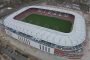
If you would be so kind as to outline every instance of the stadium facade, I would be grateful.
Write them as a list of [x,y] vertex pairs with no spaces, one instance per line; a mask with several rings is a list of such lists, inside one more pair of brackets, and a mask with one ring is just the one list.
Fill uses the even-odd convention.
[[[26,44],[36,48],[42,51],[48,52],[48,53],[60,56],[69,56],[73,57],[77,56],[81,56],[83,51],[83,45],[85,41],[86,36],[86,32],[85,21],[83,17],[81,17],[83,16],[78,14],[78,13],[62,9],[56,7],[42,6],[27,6],[29,7],[25,7],[17,11],[5,18],[4,23],[6,34],[7,34],[16,39]],[[33,24],[28,23],[21,21],[23,18],[29,15],[31,14],[29,13],[35,13],[33,14],[37,13],[42,14],[49,16],[53,15],[51,16],[55,17],[53,16],[58,17],[56,16],[63,18],[61,19],[66,19],[72,22],[73,24],[72,29],[71,31],[67,33],[59,31],[58,31],[51,29],[43,27]]]

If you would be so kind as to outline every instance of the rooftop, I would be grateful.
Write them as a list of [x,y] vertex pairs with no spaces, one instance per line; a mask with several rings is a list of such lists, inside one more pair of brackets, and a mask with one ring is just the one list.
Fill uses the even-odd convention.
[[[85,41],[86,36],[86,32],[85,21],[82,15],[79,14],[75,12],[70,11],[55,7],[47,6],[30,6],[23,8],[16,12],[8,16],[4,21],[4,25],[11,28],[24,33],[28,35],[29,35],[33,36],[39,40],[43,40],[49,42],[59,45],[64,46],[75,46],[80,44],[83,43],[84,39]],[[24,22],[18,21],[20,20],[15,20],[14,17],[24,11],[28,9],[29,8],[38,8],[51,10],[58,11],[74,15],[75,17],[73,27],[71,32],[69,33],[65,33],[54,30],[53,30],[46,28],[31,24],[29,24]]]

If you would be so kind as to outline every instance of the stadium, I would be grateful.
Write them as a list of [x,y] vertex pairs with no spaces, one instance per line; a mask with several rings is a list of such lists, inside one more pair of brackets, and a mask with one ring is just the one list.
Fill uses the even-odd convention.
[[12,14],[5,18],[4,23],[6,34],[7,34],[12,37],[28,45],[36,48],[42,51],[46,51],[45,52],[59,56],[66,56],[70,57],[81,56],[83,51],[83,47],[85,40],[86,36],[86,32],[85,21],[82,15],[79,14],[75,12],[70,11],[55,7],[45,6],[29,6],[25,7],[13,13]]

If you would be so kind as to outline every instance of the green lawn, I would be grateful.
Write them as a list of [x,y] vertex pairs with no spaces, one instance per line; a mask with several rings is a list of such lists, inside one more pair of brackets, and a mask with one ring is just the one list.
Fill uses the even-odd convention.
[[50,17],[42,15],[34,14],[32,14],[28,16],[22,21],[33,24],[44,27],[52,29],[63,32],[68,33],[71,31],[72,27],[72,23],[70,21],[62,20],[64,19],[59,19],[54,17]]

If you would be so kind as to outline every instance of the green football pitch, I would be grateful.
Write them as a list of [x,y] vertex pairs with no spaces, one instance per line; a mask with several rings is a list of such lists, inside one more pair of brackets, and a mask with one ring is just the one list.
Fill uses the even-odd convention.
[[72,27],[72,23],[69,21],[68,21],[61,19],[53,17],[46,16],[42,15],[34,14],[32,14],[23,19],[23,21],[28,23],[40,26],[51,29],[59,31],[66,33],[69,33],[71,31]]

